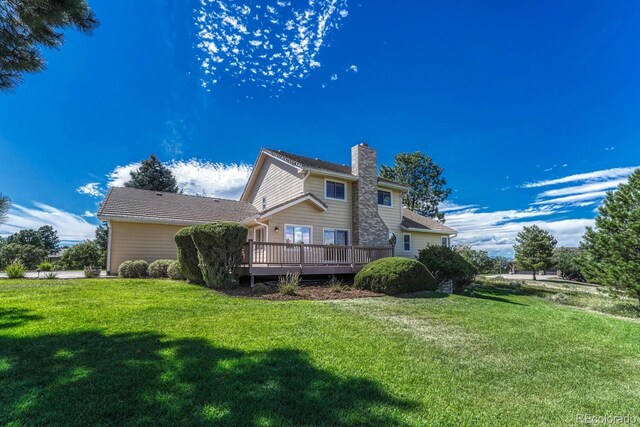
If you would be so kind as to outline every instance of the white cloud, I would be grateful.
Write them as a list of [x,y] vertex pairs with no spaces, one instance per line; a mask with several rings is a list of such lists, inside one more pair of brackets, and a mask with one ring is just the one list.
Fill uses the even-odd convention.
[[523,188],[533,188],[584,181],[586,182],[601,181],[627,177],[636,169],[640,167],[640,166],[635,166],[633,167],[629,167],[615,168],[584,173],[571,175],[556,179],[539,181],[525,184]]
[[[234,164],[214,163],[197,159],[175,160],[165,164],[172,172],[176,179],[178,188],[186,194],[233,199],[239,198],[251,172],[252,166],[244,163]],[[131,163],[126,165],[116,166],[113,171],[107,174],[107,187],[122,187],[130,178],[130,172],[138,169],[141,163]],[[101,191],[100,187],[96,187]]]
[[6,223],[0,225],[0,235],[10,235],[22,229],[36,229],[45,225],[50,225],[56,230],[61,241],[70,242],[77,242],[94,238],[96,226],[86,221],[82,216],[61,210],[45,204],[34,202],[34,208],[28,208],[17,204],[13,204],[8,216]]
[[576,194],[583,194],[616,188],[619,185],[626,182],[628,178],[622,178],[608,181],[584,184],[578,186],[574,186],[544,191],[538,195],[538,199],[549,197],[555,197]]
[[330,76],[330,80],[333,81],[334,81],[338,80],[338,76],[337,74],[333,74]]
[[327,43],[327,38],[330,32],[339,28],[343,19],[347,17],[347,0],[309,0],[296,2],[294,7],[290,1],[272,0],[261,2],[233,2],[226,0],[201,0],[199,9],[195,11],[195,23],[198,34],[199,55],[197,59],[204,74],[202,86],[209,90],[209,86],[217,84],[224,78],[229,78],[237,85],[251,85],[280,91],[288,87],[299,87],[299,82],[307,77],[312,70],[321,67],[318,56]]
[[91,218],[96,217],[96,214],[90,211],[86,210],[83,214],[82,216],[84,217]]
[[539,205],[543,204],[547,205],[560,204],[572,204],[591,200],[602,199],[606,196],[606,191],[598,191],[596,192],[590,192],[582,194],[576,194],[568,196],[537,201],[532,204],[535,205]]
[[186,194],[197,194],[211,197],[215,197],[235,199],[239,198],[251,172],[253,166],[246,164],[233,164],[213,163],[194,159],[184,161],[174,161],[168,165],[175,177],[179,188]]
[[96,182],[91,182],[93,183],[88,183],[78,188],[77,187],[77,192],[81,194],[88,195],[94,197],[100,197],[104,196],[104,194],[100,189],[100,183]]
[[350,71],[354,73],[358,73],[358,71],[359,71],[357,66],[356,65],[352,65],[346,70],[349,71]]

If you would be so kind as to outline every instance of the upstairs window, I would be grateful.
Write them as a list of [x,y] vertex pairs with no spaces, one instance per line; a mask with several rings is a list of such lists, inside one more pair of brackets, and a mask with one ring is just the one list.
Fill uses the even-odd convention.
[[326,180],[325,183],[325,198],[331,199],[344,200],[346,199],[345,183]]
[[389,191],[378,190],[378,205],[390,207],[392,206],[392,193]]
[[411,252],[411,235],[409,234],[404,234],[403,237],[403,248],[404,252]]
[[450,242],[449,237],[442,237],[441,239],[441,243],[443,247],[450,247]]

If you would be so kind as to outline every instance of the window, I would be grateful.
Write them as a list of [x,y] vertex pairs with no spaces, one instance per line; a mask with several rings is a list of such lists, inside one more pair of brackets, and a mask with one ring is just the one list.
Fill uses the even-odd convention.
[[258,227],[254,229],[254,240],[258,242],[262,242],[266,241],[265,234],[265,228],[263,227]]
[[344,246],[349,245],[349,230],[329,229],[324,229],[323,238],[325,245],[335,245]]
[[392,193],[389,191],[378,190],[378,205],[391,207],[392,205]]
[[262,209],[265,210],[266,208],[267,201],[266,196],[263,196],[262,199]]
[[300,244],[298,243],[311,244],[311,239],[312,232],[310,226],[286,225],[285,228],[285,243],[293,243]]
[[403,234],[403,250],[406,252],[411,252],[411,235],[409,234]]
[[346,195],[345,188],[345,183],[326,180],[325,183],[325,198],[341,200],[345,200],[346,198],[345,193]]
[[447,237],[443,237],[441,238],[442,246],[447,247],[449,247],[449,238]]

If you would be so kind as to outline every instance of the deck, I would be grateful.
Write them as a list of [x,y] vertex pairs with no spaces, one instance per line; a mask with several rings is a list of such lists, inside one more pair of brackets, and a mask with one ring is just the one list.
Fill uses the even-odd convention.
[[392,246],[378,247],[301,244],[256,242],[249,240],[243,248],[243,261],[238,272],[241,276],[275,276],[293,273],[312,275],[321,274],[344,274],[357,273],[365,264],[378,259],[393,256],[393,250]]

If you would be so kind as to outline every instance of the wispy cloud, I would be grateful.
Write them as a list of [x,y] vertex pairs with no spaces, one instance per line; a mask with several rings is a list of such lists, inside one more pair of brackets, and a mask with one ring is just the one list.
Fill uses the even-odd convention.
[[56,208],[42,203],[34,202],[34,207],[29,208],[18,204],[13,204],[6,223],[0,225],[0,235],[9,235],[23,229],[36,229],[45,225],[50,225],[56,230],[61,241],[68,242],[77,242],[94,238],[95,226],[87,221],[82,216],[65,211]]
[[542,205],[565,204],[573,204],[586,201],[592,200],[603,199],[606,195],[606,191],[597,191],[595,192],[589,192],[582,194],[577,194],[556,198],[541,200],[534,202],[533,201],[533,205]]
[[[172,172],[176,179],[178,188],[186,194],[233,199],[239,198],[251,172],[252,166],[244,163],[236,164],[215,163],[197,159],[175,160],[165,164]],[[107,176],[106,187],[120,187],[130,180],[130,172],[139,168],[140,163],[131,163],[126,165],[116,166]]]
[[198,60],[205,76],[202,81],[202,86],[208,89],[224,78],[229,78],[237,85],[249,84],[279,91],[287,87],[300,86],[300,81],[304,79],[315,69],[321,66],[317,56],[327,44],[327,37],[330,32],[340,27],[342,19],[348,17],[347,0],[310,0],[294,3],[289,0],[241,3],[222,0],[201,0],[200,7],[196,12],[195,23],[198,33]]
[[92,182],[84,185],[78,188],[77,187],[77,192],[81,194],[88,195],[94,197],[101,197],[105,194],[101,191],[100,187],[100,183],[96,182]]
[[640,168],[640,166],[635,166],[633,167],[622,167],[577,174],[567,176],[555,179],[538,181],[524,184],[523,188],[533,188],[556,185],[583,181],[587,182],[608,180],[628,177],[635,169]]
[[538,195],[538,198],[542,198],[563,196],[575,194],[580,194],[593,193],[591,192],[606,190],[615,188],[622,183],[626,182],[628,178],[622,178],[601,182],[591,183],[568,187],[544,191]]

